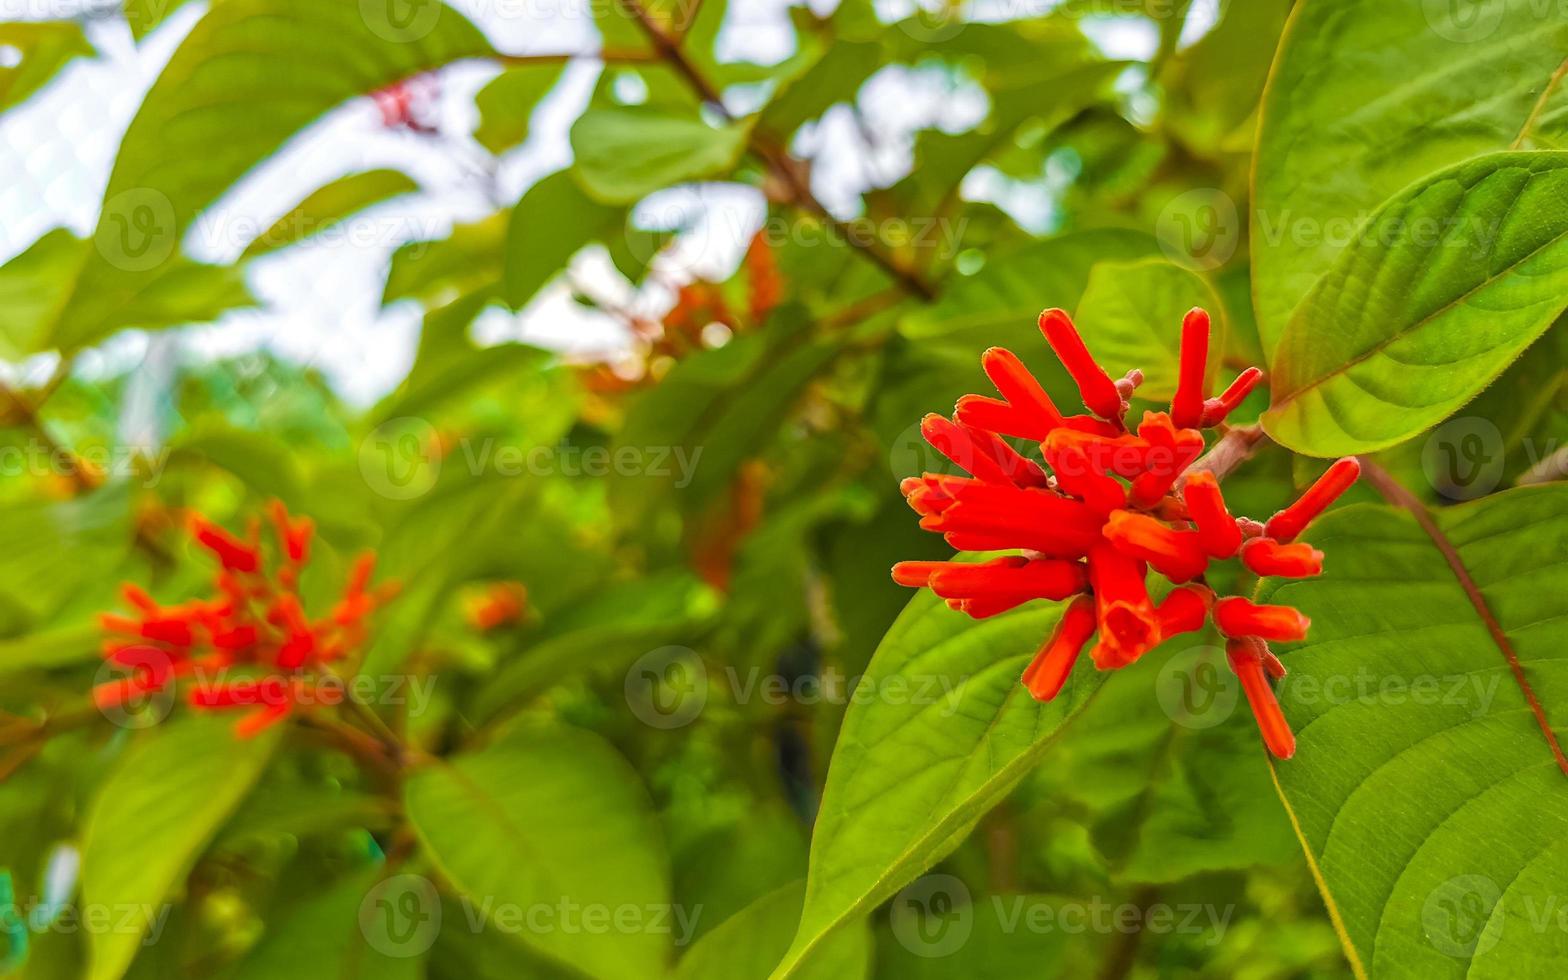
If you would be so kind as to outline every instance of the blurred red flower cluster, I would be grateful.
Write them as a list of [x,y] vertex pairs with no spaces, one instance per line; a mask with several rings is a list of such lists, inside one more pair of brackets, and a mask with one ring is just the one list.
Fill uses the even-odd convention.
[[189,518],[194,539],[218,560],[211,596],[163,606],[139,587],[128,582],[121,588],[132,614],[104,613],[100,623],[109,636],[104,645],[104,656],[127,675],[98,685],[92,693],[100,708],[115,707],[165,689],[178,681],[190,681],[188,701],[202,709],[252,708],[236,725],[237,735],[253,736],[302,707],[338,703],[343,697],[342,683],[327,666],[348,657],[365,642],[367,617],[397,591],[395,585],[369,586],[376,556],[367,552],[353,562],[342,596],[323,619],[310,618],[299,593],[300,574],[309,560],[314,527],[309,518],[293,518],[279,501],[269,506],[276,547],[264,548],[258,519],[241,539],[197,514]]
[[[929,473],[903,482],[905,496],[927,530],[936,531],[959,551],[1017,550],[1023,553],[979,562],[901,562],[893,570],[899,584],[930,588],[953,608],[979,618],[1004,612],[1032,599],[1070,600],[1053,632],[1022,676],[1032,696],[1045,701],[1057,696],[1085,646],[1098,634],[1089,656],[1100,670],[1125,667],[1168,638],[1200,629],[1210,618],[1228,641],[1227,651],[1271,752],[1286,759],[1294,752],[1294,739],[1265,677],[1285,674],[1267,642],[1303,640],[1309,619],[1289,606],[1258,605],[1239,595],[1217,599],[1203,578],[1211,560],[1236,558],[1258,575],[1305,577],[1321,573],[1323,554],[1296,540],[1307,524],[1356,480],[1360,468],[1353,458],[1340,459],[1297,501],[1264,524],[1230,515],[1215,473],[1195,464],[1206,447],[1202,429],[1220,426],[1263,377],[1258,368],[1247,369],[1217,398],[1206,394],[1211,320],[1201,308],[1190,311],[1182,326],[1178,384],[1169,412],[1146,412],[1134,432],[1127,426],[1128,399],[1143,380],[1138,370],[1115,382],[1090,355],[1068,314],[1055,308],[1040,315],[1039,328],[1076,383],[1089,414],[1064,416],[1016,354],[992,347],[981,360],[1002,398],[966,394],[951,419],[931,414],[921,425],[927,441],[971,477]],[[1146,581],[1150,566],[1176,586],[1157,603]],[[1039,442],[1045,467],[1019,453],[1004,437]]]

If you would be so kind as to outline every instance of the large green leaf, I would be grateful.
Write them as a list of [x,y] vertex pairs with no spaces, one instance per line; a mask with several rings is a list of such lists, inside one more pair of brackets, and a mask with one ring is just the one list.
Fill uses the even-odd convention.
[[1390,196],[1421,177],[1481,153],[1532,145],[1531,138],[1563,135],[1568,119],[1562,112],[1568,93],[1547,90],[1568,49],[1568,20],[1529,0],[1488,0],[1472,3],[1426,0],[1303,0],[1294,9],[1264,95],[1256,156],[1251,231],[1255,298],[1264,349],[1272,353],[1297,305],[1355,237],[1356,227]]
[[59,305],[63,303],[71,287],[71,279],[82,260],[85,244],[64,228],[56,228],[46,233],[25,250],[0,266],[0,304],[7,312],[4,324],[0,328],[0,354],[19,361],[44,347]]
[[1271,437],[1298,451],[1325,456],[1386,448],[1435,424],[1473,397],[1554,322],[1568,300],[1568,152],[1523,152],[1486,155],[1423,180],[1382,206],[1296,310],[1275,353],[1272,406],[1263,419]]
[[1568,487],[1554,486],[1517,490],[1421,516],[1374,505],[1349,506],[1315,523],[1309,536],[1327,555],[1324,577],[1264,585],[1264,601],[1293,603],[1314,619],[1309,641],[1284,656],[1291,672],[1280,688],[1281,704],[1299,736],[1296,757],[1276,766],[1276,779],[1358,974],[1382,978],[1512,978],[1554,975],[1568,954],[1568,933],[1557,927],[1555,906],[1568,891],[1568,767],[1556,743],[1568,722],[1568,663],[1562,656],[1568,605]]
[[976,623],[928,593],[912,599],[872,658],[846,718],[832,760],[814,833],[804,913],[789,953],[774,974],[775,980],[795,975],[835,929],[868,912],[958,846],[979,819],[1026,775],[1100,686],[1101,676],[1087,665],[1074,674],[1056,701],[1037,704],[1018,681],[1024,668],[1057,621],[1059,606],[1037,602],[1012,613]]
[[233,717],[188,717],[149,733],[120,759],[88,813],[82,841],[82,896],[85,907],[120,910],[116,916],[139,927],[89,931],[91,956],[88,980],[119,980],[142,945],[144,931],[160,922],[173,893],[203,849],[256,782],[277,744],[276,732],[246,741],[232,735]]
[[1216,329],[1210,345],[1209,375],[1211,379],[1223,354],[1226,322],[1220,299],[1208,282],[1197,274],[1163,259],[1147,259],[1130,263],[1102,262],[1094,266],[1074,317],[1094,355],[1105,365],[1114,365],[1117,372],[1134,368],[1144,371],[1145,379],[1137,394],[1142,398],[1167,399],[1175,394],[1178,376],[1182,318],[1192,307],[1202,307],[1211,313]]
[[688,181],[726,175],[738,162],[747,145],[749,124],[730,124],[720,127],[711,126],[695,116],[649,106],[630,107],[589,109],[571,128],[571,143],[575,156],[574,171],[588,193],[608,204],[630,204],[659,189]]
[[415,242],[401,246],[394,252],[382,298],[384,305],[406,297],[417,299],[431,309],[449,304],[472,293],[489,294],[500,289],[503,272],[503,247],[513,212],[499,211],[479,221],[455,226],[448,237],[439,240]]
[[[690,948],[674,970],[674,980],[765,980],[789,946],[804,896],[804,884],[797,882],[768,893],[728,919]],[[831,937],[798,975],[809,980],[856,980],[866,975],[872,950],[868,928],[845,929]]]
[[311,193],[254,240],[245,250],[245,256],[252,257],[291,245],[339,227],[346,218],[366,208],[397,196],[417,191],[420,186],[401,171],[378,169],[339,178]]
[[307,124],[344,101],[453,60],[486,55],[491,51],[481,34],[456,12],[439,3],[425,4],[408,24],[392,16],[393,5],[318,2],[314,0],[226,0],[213,6],[176,50],[128,127],[108,183],[96,235],[52,337],[54,345],[69,349],[90,344],[123,325],[155,325],[127,315],[125,304],[152,289],[188,288],[182,283],[147,284],[179,261],[179,242],[198,214]]
[[[678,922],[670,905],[669,873],[656,819],[638,777],[607,743],[584,731],[529,726],[517,729],[481,750],[432,765],[409,778],[404,794],[408,817],[439,870],[495,928],[515,932],[515,938],[597,979],[640,980],[662,974]],[[616,912],[633,908],[637,924],[623,925]],[[615,928],[590,927],[590,921],[616,922]]]

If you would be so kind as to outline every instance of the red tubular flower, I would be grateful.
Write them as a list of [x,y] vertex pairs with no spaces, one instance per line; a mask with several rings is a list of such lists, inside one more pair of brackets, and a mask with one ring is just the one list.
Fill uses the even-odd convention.
[[1314,519],[1356,481],[1360,473],[1360,463],[1353,457],[1345,457],[1335,462],[1295,503],[1273,515],[1265,526],[1265,535],[1283,543],[1292,542],[1304,529]]
[[1272,754],[1281,759],[1291,759],[1295,750],[1295,738],[1281,710],[1265,675],[1265,655],[1277,665],[1262,643],[1254,637],[1233,638],[1227,642],[1227,655],[1231,668],[1238,676],[1265,743]]
[[1066,312],[1060,309],[1048,309],[1039,316],[1039,327],[1049,344],[1078,386],[1085,405],[1100,418],[1112,421],[1120,420],[1123,412],[1123,400],[1114,382],[1088,351],[1079,333]]
[[1203,405],[1202,427],[1210,427],[1220,425],[1231,412],[1243,402],[1265,375],[1258,367],[1249,367],[1240,374],[1218,398],[1207,399]]
[[1197,631],[1202,628],[1214,603],[1214,593],[1204,586],[1186,585],[1173,590],[1156,608],[1162,640],[1184,633]]
[[1100,638],[1091,654],[1096,664],[1103,669],[1124,666],[1136,660],[1159,641],[1159,622],[1145,584],[1145,570],[1142,563],[1106,541],[1092,548],[1088,557],[1091,584],[1097,601],[1096,612]]
[[1204,406],[1207,395],[1207,365],[1211,325],[1208,313],[1200,308],[1194,308],[1185,316],[1182,327],[1179,362],[1178,386],[1171,403],[1171,418],[1176,426],[1184,428],[1198,428],[1203,424]]
[[1208,565],[1208,556],[1203,552],[1197,532],[1173,529],[1153,517],[1125,510],[1119,510],[1110,514],[1103,532],[1106,539],[1123,552],[1148,563],[1173,582],[1186,582],[1202,574]]
[[1304,639],[1311,621],[1293,607],[1278,605],[1259,605],[1237,595],[1218,600],[1213,612],[1215,622],[1221,632],[1230,637],[1255,636],[1263,639],[1286,642]]
[[1068,604],[1052,633],[1023,673],[1021,680],[1031,696],[1040,701],[1049,701],[1059,693],[1088,640],[1095,631],[1097,623],[1093,599],[1086,595],[1081,595]]
[[[241,737],[258,733],[301,707],[335,703],[342,695],[328,664],[352,654],[364,642],[364,618],[393,594],[392,586],[369,587],[374,555],[363,555],[352,567],[343,597],[327,620],[315,622],[308,616],[297,590],[298,570],[307,559],[314,527],[310,519],[292,519],[276,501],[267,509],[276,532],[276,567],[268,568],[256,524],[244,541],[195,514],[189,522],[193,536],[219,560],[212,597],[164,608],[134,584],[121,589],[136,615],[105,614],[100,621],[111,636],[105,645],[105,657],[131,674],[99,685],[92,692],[95,702],[104,707],[121,704],[134,696],[164,689],[176,680],[196,679],[188,701],[202,709],[254,707],[234,728]],[[204,675],[236,667],[256,675],[230,681],[214,680]]]
[[982,365],[987,375],[1003,397],[1008,410],[1017,421],[1013,434],[1040,442],[1062,423],[1062,417],[1052,400],[1038,381],[1016,355],[1004,348],[991,348],[982,355]]
[[1243,564],[1258,575],[1297,578],[1316,576],[1322,572],[1324,554],[1305,543],[1281,544],[1273,539],[1260,537],[1248,541],[1241,551]]
[[[1264,377],[1256,368],[1245,371],[1217,398],[1206,397],[1211,325],[1206,312],[1193,309],[1183,321],[1178,382],[1170,413],[1146,412],[1134,435],[1128,432],[1124,413],[1143,376],[1134,369],[1117,381],[1092,359],[1066,312],[1047,309],[1038,320],[1041,331],[1073,379],[1091,415],[1064,415],[1018,357],[998,347],[986,351],[981,364],[1003,398],[967,394],[958,400],[954,420],[929,415],[921,427],[931,444],[972,476],[927,474],[903,481],[901,488],[924,529],[939,533],[960,552],[1024,552],[978,562],[901,562],[892,573],[900,585],[929,588],[952,608],[976,618],[999,614],[1029,601],[1072,598],[1056,628],[1024,672],[1022,683],[1039,701],[1054,698],[1095,633],[1090,659],[1102,670],[1128,666],[1165,639],[1201,629],[1211,619],[1231,642],[1232,658],[1271,751],[1287,757],[1294,743],[1267,682],[1285,671],[1264,641],[1303,639],[1309,620],[1291,607],[1258,605],[1236,595],[1217,600],[1202,578],[1211,560],[1236,557],[1258,574],[1300,576],[1320,572],[1322,554],[1292,539],[1356,477],[1354,460],[1337,462],[1297,503],[1276,515],[1267,525],[1231,515],[1212,471],[1187,472],[1206,448],[1202,429],[1220,424]],[[1150,567],[1177,585],[1156,607],[1145,581]],[[1003,436],[1039,442],[1045,469],[1015,449]]]
[[1217,480],[1212,472],[1206,470],[1189,474],[1183,489],[1183,499],[1196,526],[1200,542],[1209,555],[1216,558],[1231,558],[1241,548],[1243,539],[1241,530],[1225,505]]

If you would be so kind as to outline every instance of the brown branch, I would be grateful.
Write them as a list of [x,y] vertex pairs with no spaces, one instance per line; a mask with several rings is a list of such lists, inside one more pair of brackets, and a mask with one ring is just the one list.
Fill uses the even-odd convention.
[[1212,472],[1217,480],[1222,480],[1255,452],[1258,443],[1266,437],[1260,422],[1251,425],[1232,427],[1201,457],[1188,466],[1183,475],[1206,470]]
[[1544,708],[1526,675],[1522,664],[1509,638],[1470,573],[1457,549],[1438,525],[1425,505],[1389,473],[1369,457],[1359,456],[1365,480],[1390,503],[1409,512],[1442,555],[1509,667],[1550,748],[1560,770],[1568,776],[1568,758],[1559,742]]
[[[813,193],[801,162],[790,156],[785,148],[776,144],[753,129],[748,135],[748,147],[768,168],[771,174],[788,188],[793,203],[830,227],[848,245],[859,250],[884,270],[907,291],[925,300],[935,299],[936,290],[920,273],[897,259],[879,239],[876,244],[860,241],[847,224],[834,217]],[[663,60],[685,80],[702,101],[710,106],[727,122],[734,122],[734,117],[723,104],[720,92],[681,48],[680,39],[672,36],[655,20],[640,0],[619,0],[635,19]]]

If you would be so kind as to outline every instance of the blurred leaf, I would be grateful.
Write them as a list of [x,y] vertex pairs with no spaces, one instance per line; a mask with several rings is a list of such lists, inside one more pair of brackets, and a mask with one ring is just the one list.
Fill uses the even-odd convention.
[[1250,238],[1259,328],[1265,350],[1272,353],[1297,307],[1345,249],[1362,241],[1356,230],[1373,210],[1415,180],[1481,153],[1528,146],[1532,134],[1546,141],[1568,132],[1559,85],[1555,107],[1542,100],[1568,46],[1568,19],[1540,15],[1530,3],[1457,4],[1377,0],[1308,0],[1297,4],[1279,51],[1263,101],[1254,175]]
[[[673,973],[673,980],[765,980],[788,948],[804,897],[804,883],[796,882],[769,893],[722,923],[684,954]],[[870,965],[871,945],[869,930],[863,923],[857,928],[845,928],[828,939],[797,975],[812,980],[856,980],[865,976]]]
[[551,616],[543,630],[487,679],[472,709],[477,721],[483,721],[577,673],[625,668],[637,656],[667,644],[690,641],[718,606],[716,595],[686,572],[670,572],[616,584],[607,584]]
[[[1221,5],[1220,19],[1212,29],[1189,48],[1174,55],[1165,65],[1160,78],[1166,91],[1170,121],[1188,144],[1212,156],[1228,148],[1227,137],[1253,117],[1292,0],[1229,0]],[[1246,146],[1251,146],[1253,125],[1248,127]]]
[[[349,875],[316,895],[290,896],[285,908],[234,972],[235,980],[270,980],[286,976],[292,980],[353,980],[359,978],[418,980],[423,976],[423,964],[417,956],[424,920],[416,919],[400,927],[413,927],[409,937],[365,927],[365,920],[382,912],[374,906],[367,915],[363,910],[367,902],[385,902],[392,906],[388,915],[404,915],[406,911],[395,903],[411,895],[422,900],[427,895],[401,887],[405,882],[395,877],[380,885],[384,870],[377,866]],[[429,889],[428,899],[434,901],[434,888]]]
[[542,286],[565,270],[572,256],[591,241],[619,237],[624,234],[627,215],[625,209],[599,204],[585,194],[566,170],[543,178],[525,193],[512,213],[506,237],[504,263],[507,302],[515,309],[525,306]]
[[414,242],[401,246],[394,252],[382,300],[384,305],[406,298],[417,299],[430,308],[444,306],[462,297],[476,293],[499,293],[503,274],[503,247],[512,215],[510,211],[500,211],[479,221],[455,226],[448,238],[432,241]]
[[345,788],[336,781],[308,782],[294,778],[284,779],[270,772],[243,807],[222,829],[214,846],[235,849],[255,840],[284,835],[301,838],[353,828],[385,830],[395,826],[396,806],[384,798]]
[[988,346],[1010,346],[1017,352],[1044,344],[1036,325],[1041,311],[1054,305],[1070,309],[1078,305],[1096,262],[1137,259],[1157,253],[1156,241],[1142,233],[1116,230],[1075,232],[1026,246],[990,260],[976,275],[955,279],[936,303],[913,310],[899,323],[899,332],[928,352],[938,349],[976,360]]
[[1388,202],[1297,308],[1276,350],[1273,365],[1272,404],[1263,421],[1271,437],[1297,451],[1324,457],[1390,447],[1432,426],[1470,400],[1555,321],[1568,303],[1568,211],[1558,206],[1568,192],[1568,153],[1489,154],[1423,180]]
[[[427,5],[413,24],[395,23],[387,6],[315,2],[311,0],[226,0],[213,6],[184,39],[145,98],[124,136],[108,184],[94,242],[59,318],[52,343],[68,350],[87,345],[123,326],[163,326],[195,320],[189,301],[173,295],[197,289],[211,299],[216,289],[200,274],[171,272],[186,263],[179,256],[179,243],[197,215],[263,159],[276,152],[289,138],[336,105],[409,76],[458,59],[490,53],[482,34],[444,3]],[[172,307],[181,313],[179,320],[151,315]]]
[[1143,370],[1146,379],[1136,392],[1138,398],[1161,400],[1173,397],[1177,386],[1182,319],[1192,307],[1201,307],[1210,312],[1214,325],[1207,376],[1212,383],[1225,349],[1226,326],[1223,305],[1211,285],[1198,275],[1164,259],[1147,259],[1129,263],[1103,262],[1094,265],[1074,318],[1096,358],[1115,372],[1136,368]]
[[474,133],[475,140],[495,155],[524,143],[528,137],[530,116],[559,79],[564,70],[563,64],[509,66],[479,91],[475,99],[481,119]]
[[912,890],[909,900],[895,904],[891,926],[878,929],[875,976],[884,980],[945,980],[960,971],[965,980],[1010,980],[1025,976],[1060,977],[1089,975],[1080,963],[1092,963],[1100,948],[1107,945],[1107,937],[1078,927],[1071,916],[1083,913],[1089,903],[1070,896],[1035,894],[993,895],[987,900],[973,900],[958,878],[934,875],[928,889]]
[[806,958],[838,928],[869,912],[955,848],[990,808],[1004,798],[1042,757],[1097,691],[1104,676],[1082,664],[1057,699],[1044,705],[1033,700],[1019,681],[1022,671],[1054,625],[1061,609],[1055,604],[1032,603],[1018,611],[978,622],[948,608],[942,600],[922,591],[896,621],[872,659],[839,735],[814,831],[805,911],[789,953],[773,976],[777,980],[796,975]]
[[1280,701],[1299,737],[1296,757],[1275,767],[1278,784],[1358,972],[1366,976],[1518,977],[1550,974],[1568,953],[1568,932],[1539,926],[1547,901],[1568,891],[1568,785],[1561,757],[1542,727],[1561,732],[1568,719],[1568,676],[1562,669],[1562,624],[1568,617],[1568,489],[1560,485],[1517,490],[1429,513],[1430,530],[1402,511],[1366,505],[1341,508],[1312,526],[1310,539],[1327,554],[1328,574],[1311,580],[1264,582],[1261,601],[1294,604],[1314,620],[1310,639],[1285,657],[1292,671],[1279,688]]
[[575,158],[572,171],[592,197],[609,204],[632,204],[656,190],[684,182],[726,175],[739,161],[749,138],[749,123],[731,124],[717,129],[693,115],[679,115],[663,109],[646,106],[590,109],[571,128],[571,143]]
[[53,79],[68,62],[77,57],[91,56],[96,53],[85,37],[80,24],[66,21],[0,23],[0,47],[14,49],[16,61],[0,69],[0,112],[18,105]]
[[100,609],[97,604],[110,599],[114,573],[123,567],[134,539],[131,524],[131,493],[123,483],[62,502],[38,502],[6,507],[7,544],[0,552],[0,594],[12,598],[40,624],[83,618]]
[[662,974],[670,947],[670,931],[680,927],[669,912],[668,869],[656,821],[638,777],[607,743],[584,731],[525,726],[474,752],[434,764],[414,774],[405,785],[405,803],[409,819],[439,871],[497,928],[517,925],[514,913],[499,914],[502,908],[550,908],[563,918],[573,906],[583,915],[604,915],[607,925],[622,907],[634,907],[640,919],[632,929],[618,924],[601,933],[561,919],[546,929],[517,929],[516,938],[591,976],[608,980],[638,980]]
[[185,4],[188,0],[121,0],[126,21],[134,37],[140,40],[157,27],[175,11]]
[[819,117],[832,105],[846,101],[853,102],[862,83],[882,65],[883,55],[880,44],[866,42],[840,41],[829,46],[823,55],[800,76],[785,83],[763,111],[758,125],[766,131],[786,139],[805,123]]
[[262,497],[276,497],[293,507],[299,507],[304,498],[304,479],[297,456],[287,444],[270,435],[214,426],[203,426],[170,441],[167,465],[177,467],[198,463],[216,467],[233,474],[250,490]]
[[345,176],[314,191],[260,235],[246,249],[243,256],[250,258],[292,245],[338,228],[346,218],[364,209],[392,198],[419,190],[419,185],[399,170],[379,169]]
[[0,327],[0,355],[19,361],[44,348],[59,305],[65,301],[70,288],[70,281],[84,256],[85,242],[64,228],[55,228],[43,235],[25,250],[0,267],[0,303],[7,311],[4,327]]
[[0,676],[17,671],[54,668],[94,662],[101,656],[99,648],[101,631],[95,624],[32,632],[16,638],[0,641]]
[[87,980],[119,980],[142,945],[143,935],[169,908],[167,903],[217,830],[250,791],[277,747],[277,731],[246,741],[232,735],[233,716],[186,717],[149,732],[123,756],[101,788],[85,822],[82,844],[82,898],[85,906],[134,911],[134,927],[90,931],[91,960]]

